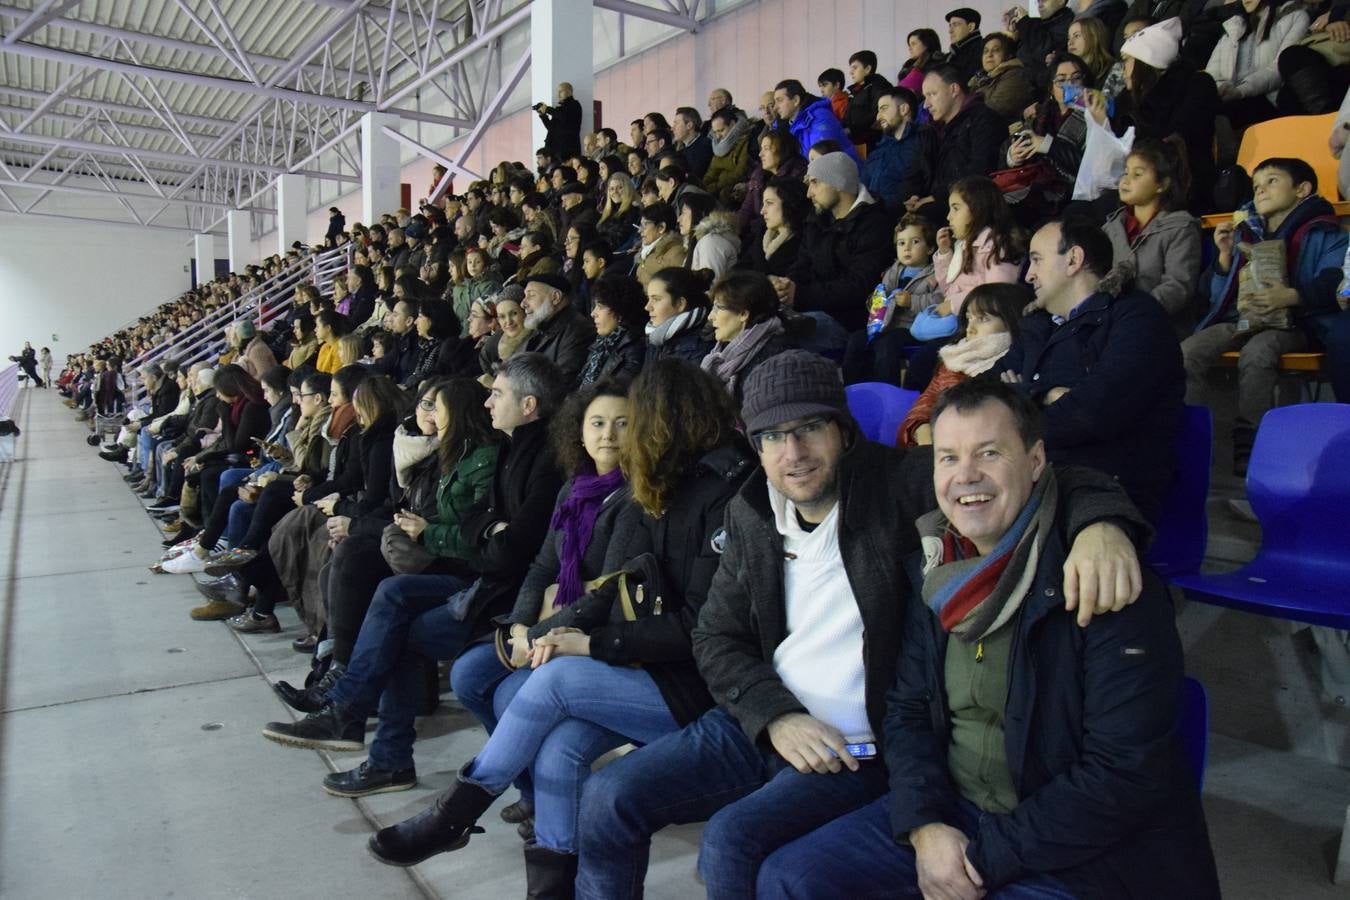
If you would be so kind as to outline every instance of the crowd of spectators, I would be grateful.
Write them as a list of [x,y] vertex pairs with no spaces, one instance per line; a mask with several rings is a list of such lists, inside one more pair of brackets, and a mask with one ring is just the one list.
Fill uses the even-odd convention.
[[[1347,3],[1042,1],[1035,17],[1016,7],[987,35],[976,10],[951,11],[946,50],[935,29],[915,28],[894,83],[869,49],[820,74],[815,96],[796,77],[780,80],[746,113],[725,88],[692,105],[584,136],[570,84],[537,110],[550,135],[530,165],[506,161],[456,196],[439,170],[423,205],[349,227],[335,208],[323,246],[346,248],[350,265],[328,285],[300,281],[285,312],[254,311],[229,326],[223,356],[182,368],[169,357],[138,370],[147,400],[130,408],[123,366],[269,278],[305,264],[307,248],[202,286],[69,360],[57,383],[84,417],[124,414],[120,434],[103,449],[164,523],[166,552],[155,571],[206,575],[193,616],[246,632],[280,632],[275,605],[293,603],[305,628],[292,645],[314,661],[307,683],[274,687],[304,719],[269,723],[263,735],[282,744],[341,751],[366,749],[368,719],[379,720],[365,763],[323,779],[327,792],[345,798],[414,787],[415,717],[437,705],[437,661],[453,661],[449,684],[491,736],[429,810],[372,838],[375,858],[399,866],[465,847],[491,803],[514,784],[521,796],[501,813],[523,835],[530,897],[640,897],[651,835],[667,824],[707,820],[699,866],[711,897],[922,894],[972,898],[1017,884],[1019,896],[1212,897],[1218,888],[1197,795],[1177,748],[1181,658],[1166,591],[1138,562],[1171,484],[1184,402],[1205,403],[1220,353],[1239,350],[1233,468],[1241,475],[1287,351],[1323,348],[1336,397],[1350,401],[1350,328],[1342,272],[1348,243],[1314,170],[1301,158],[1272,158],[1235,177],[1232,154],[1243,129],[1281,113],[1334,110],[1350,78],[1321,47],[1350,48]],[[881,380],[922,392],[890,448],[863,439],[844,401],[844,383]],[[595,759],[627,743],[639,748],[591,775]],[[1198,214],[1235,213],[1206,237]],[[1235,212],[1221,189],[1246,182]]]

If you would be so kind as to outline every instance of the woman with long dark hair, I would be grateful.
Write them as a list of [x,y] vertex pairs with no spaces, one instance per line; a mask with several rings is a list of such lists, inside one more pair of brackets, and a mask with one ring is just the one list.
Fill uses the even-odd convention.
[[665,360],[644,371],[632,385],[620,460],[640,512],[625,553],[632,559],[627,589],[635,592],[640,584],[654,601],[627,617],[616,579],[576,600],[562,624],[546,621],[530,646],[533,671],[505,708],[486,746],[461,770],[455,784],[421,815],[378,832],[370,841],[371,853],[382,862],[405,866],[467,845],[476,821],[508,786],[528,769],[534,785],[535,839],[525,846],[528,891],[534,896],[564,896],[576,873],[578,797],[596,757],[627,742],[646,743],[682,727],[713,705],[693,662],[690,636],[719,558],[688,536],[710,534],[720,526],[726,506],[754,467],[753,455],[739,437],[730,397],[717,379],[682,360]]
[[706,293],[712,282],[707,272],[692,272],[679,266],[661,269],[651,278],[646,287],[647,300],[646,309],[650,319],[646,329],[647,335],[646,366],[669,355],[698,363],[710,349],[710,343],[703,334],[711,303]]

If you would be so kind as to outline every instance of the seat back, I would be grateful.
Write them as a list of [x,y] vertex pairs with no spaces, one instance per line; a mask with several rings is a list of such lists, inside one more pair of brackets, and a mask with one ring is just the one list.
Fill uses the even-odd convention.
[[1188,676],[1183,679],[1182,712],[1179,730],[1183,750],[1191,767],[1198,791],[1203,789],[1206,761],[1209,724],[1209,710],[1206,690],[1201,682]]
[[897,429],[919,395],[917,391],[906,390],[883,382],[864,382],[848,386],[845,390],[849,409],[865,436],[871,440],[890,446],[895,446]]
[[1255,564],[1277,564],[1300,583],[1310,587],[1322,584],[1342,595],[1350,579],[1350,437],[1350,404],[1314,403],[1275,408],[1265,415],[1258,431],[1247,473],[1247,496],[1262,527],[1262,545]]
[[1254,124],[1245,131],[1238,151],[1237,162],[1250,174],[1254,174],[1254,167],[1263,160],[1274,157],[1300,158],[1309,163],[1317,174],[1319,193],[1331,202],[1340,200],[1337,175],[1339,162],[1331,155],[1328,141],[1337,113],[1313,116],[1288,116]]
[[1156,524],[1156,536],[1146,561],[1165,578],[1198,571],[1204,558],[1207,542],[1207,519],[1206,510],[1212,454],[1213,422],[1210,410],[1202,406],[1185,406],[1177,446],[1177,463],[1175,477]]

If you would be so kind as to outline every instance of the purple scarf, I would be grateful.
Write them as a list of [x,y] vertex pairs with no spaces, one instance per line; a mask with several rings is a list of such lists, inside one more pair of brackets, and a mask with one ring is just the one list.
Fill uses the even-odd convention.
[[625,482],[621,469],[616,468],[606,475],[580,474],[575,477],[569,495],[555,508],[550,524],[550,529],[563,532],[559,554],[560,564],[555,605],[559,607],[571,606],[583,593],[580,570],[583,556],[590,542],[596,521],[604,500]]

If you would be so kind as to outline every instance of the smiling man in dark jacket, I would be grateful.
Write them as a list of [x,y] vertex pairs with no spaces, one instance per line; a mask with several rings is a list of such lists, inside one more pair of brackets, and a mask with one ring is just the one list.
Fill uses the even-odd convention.
[[1185,385],[1180,348],[1165,309],[1148,295],[1129,290],[1116,295],[1098,289],[1113,262],[1111,240],[1092,223],[1082,220],[1048,222],[1032,238],[1027,279],[1036,289],[1037,302],[1045,308],[1024,318],[1020,336],[1000,363],[1007,380],[1017,381],[1030,397],[1044,407],[1044,433],[1049,460],[1094,467],[1117,479],[1146,518],[1153,521],[1172,482]]
[[761,867],[757,896],[874,896],[882,892],[972,899],[1016,886],[1020,897],[1107,897],[1138,900],[1217,900],[1220,892],[1197,787],[1178,738],[1183,680],[1182,651],[1166,586],[1149,572],[1138,603],[1080,629],[1063,608],[1058,593],[1066,549],[1064,530],[1076,504],[1046,460],[1035,403],[998,382],[970,380],[944,393],[933,413],[937,510],[916,523],[925,549],[906,608],[896,687],[888,699],[884,739],[891,794],[774,853]]
[[[640,895],[651,834],[669,824],[708,820],[698,864],[711,897],[753,897],[757,867],[775,849],[882,795],[886,775],[874,758],[884,730],[885,694],[893,679],[909,582],[902,563],[919,545],[912,519],[934,506],[928,453],[890,449],[861,438],[848,409],[838,370],[831,362],[803,351],[788,351],[766,361],[747,380],[742,416],[763,464],[728,506],[724,533],[712,538],[722,558],[693,634],[694,659],[718,706],[678,733],[668,735],[608,766],[587,781],[582,798],[577,896],[593,900],[619,900]],[[1076,590],[1087,559],[1092,558],[1094,596],[1077,598],[1088,613],[1100,607],[1095,589],[1098,574],[1119,569],[1125,584],[1139,579],[1129,541],[1106,518],[1134,520],[1132,508],[1108,480],[1091,473],[1065,473],[1076,499],[1081,545],[1064,570]]]

